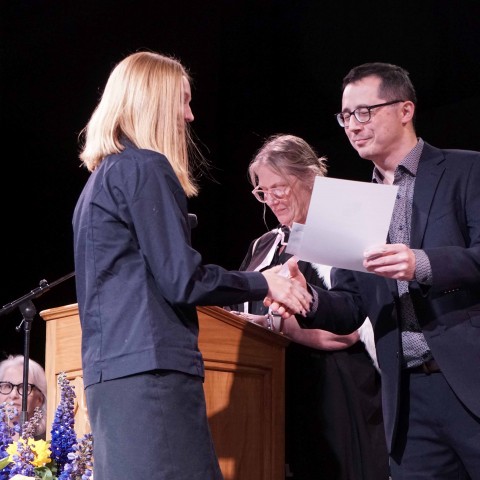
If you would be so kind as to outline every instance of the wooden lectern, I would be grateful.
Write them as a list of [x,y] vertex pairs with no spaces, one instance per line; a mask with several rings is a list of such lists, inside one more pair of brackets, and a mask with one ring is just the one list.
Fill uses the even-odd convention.
[[[204,358],[206,371],[204,386],[209,422],[221,468],[226,480],[276,480],[284,478],[284,392],[285,348],[289,342],[285,337],[242,319],[218,307],[197,307],[200,329],[199,346]],[[46,364],[48,404],[47,425],[51,425],[60,396],[57,390],[57,375],[64,371],[75,389],[77,397],[75,408],[75,429],[79,437],[90,430],[86,403],[84,398],[81,363],[81,332],[77,304],[72,304],[39,312],[46,323]]]

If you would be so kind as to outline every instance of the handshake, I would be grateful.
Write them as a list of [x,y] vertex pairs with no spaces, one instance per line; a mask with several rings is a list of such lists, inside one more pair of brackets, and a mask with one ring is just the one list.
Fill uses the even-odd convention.
[[261,272],[267,280],[269,290],[267,296],[264,300],[264,305],[268,307],[277,314],[282,316],[285,319],[295,314],[300,314],[304,316],[309,312],[312,299],[311,294],[307,291],[305,278],[300,272],[297,264],[298,258],[292,256],[284,265],[278,266],[272,268]]

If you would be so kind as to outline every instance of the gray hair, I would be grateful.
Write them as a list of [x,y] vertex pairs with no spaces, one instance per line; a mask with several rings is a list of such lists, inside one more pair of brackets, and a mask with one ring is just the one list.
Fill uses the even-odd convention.
[[[37,435],[43,435],[46,430],[47,400],[47,385],[45,372],[42,366],[30,358],[28,362],[29,368],[29,373],[28,377],[30,382],[34,384],[43,395],[43,401],[41,406],[42,418],[37,429]],[[0,380],[3,381],[3,377],[6,370],[11,367],[21,367],[23,370],[24,364],[24,355],[10,355],[4,360],[0,362]]]

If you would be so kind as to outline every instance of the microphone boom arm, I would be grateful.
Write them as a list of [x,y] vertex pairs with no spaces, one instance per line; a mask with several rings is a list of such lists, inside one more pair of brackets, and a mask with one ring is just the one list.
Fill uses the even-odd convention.
[[0,310],[0,316],[9,313],[17,307],[23,304],[25,302],[37,298],[45,293],[55,286],[65,281],[75,275],[75,272],[71,272],[70,274],[66,275],[55,281],[50,284],[44,279],[39,282],[39,287],[32,290],[27,294],[12,302],[3,306]]

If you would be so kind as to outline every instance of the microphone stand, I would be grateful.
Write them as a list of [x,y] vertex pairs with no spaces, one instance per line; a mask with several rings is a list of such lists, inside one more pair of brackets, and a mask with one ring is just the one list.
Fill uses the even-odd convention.
[[35,306],[32,300],[42,295],[55,286],[65,281],[75,275],[75,271],[49,284],[46,280],[41,280],[38,287],[27,294],[12,302],[4,306],[0,310],[0,316],[8,313],[18,307],[23,317],[21,322],[16,328],[16,332],[20,331],[22,324],[24,325],[24,352],[23,381],[22,410],[19,417],[21,426],[23,431],[23,426],[28,419],[27,405],[28,395],[29,362],[30,350],[30,336],[32,323],[37,313]]

